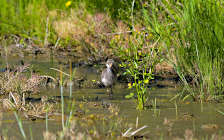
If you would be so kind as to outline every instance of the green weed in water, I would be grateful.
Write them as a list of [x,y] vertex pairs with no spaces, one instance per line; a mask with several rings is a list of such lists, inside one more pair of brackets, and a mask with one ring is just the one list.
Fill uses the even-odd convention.
[[[157,62],[158,52],[152,45],[148,44],[147,40],[146,40],[144,32],[136,30],[132,32],[134,34],[129,36],[125,35],[120,35],[113,40],[111,44],[113,46],[118,46],[118,51],[115,52],[117,56],[118,56],[123,60],[119,67],[121,67],[125,70],[124,74],[130,78],[131,82],[130,84],[129,82],[129,88],[133,88],[135,89],[135,93],[131,93],[125,97],[127,98],[131,98],[135,96],[137,97],[137,109],[141,110],[145,109],[148,98],[149,92],[147,92],[147,84],[148,86],[150,80],[153,79],[153,75],[154,67]],[[126,43],[121,43],[124,39]],[[128,45],[126,44],[128,41]]]

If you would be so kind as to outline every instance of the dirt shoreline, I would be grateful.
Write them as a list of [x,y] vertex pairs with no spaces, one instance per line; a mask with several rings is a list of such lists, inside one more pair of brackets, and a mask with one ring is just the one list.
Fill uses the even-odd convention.
[[[118,58],[112,54],[106,58],[101,57],[97,58],[88,54],[84,52],[80,53],[82,52],[77,53],[74,49],[69,48],[69,47],[65,49],[61,48],[53,48],[53,46],[49,47],[41,47],[28,45],[25,47],[18,44],[12,44],[6,47],[5,49],[3,46],[0,46],[0,55],[2,56],[6,56],[6,52],[7,50],[7,55],[10,56],[12,55],[16,57],[17,56],[23,58],[26,56],[42,57],[46,57],[50,55],[54,56],[56,59],[60,59],[61,63],[64,64],[68,64],[68,60],[73,62],[72,67],[79,66],[90,66],[102,64],[104,63],[106,59],[111,58],[116,59],[114,60],[118,63],[120,62],[119,58]],[[155,72],[154,74],[156,78],[163,79],[167,79],[171,80],[171,79],[175,80],[179,77],[175,71],[173,66],[164,61],[165,62],[160,63],[155,66]]]

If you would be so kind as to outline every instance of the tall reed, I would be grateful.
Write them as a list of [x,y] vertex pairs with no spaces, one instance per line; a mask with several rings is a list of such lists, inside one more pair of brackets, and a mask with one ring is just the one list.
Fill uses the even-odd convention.
[[22,135],[25,140],[27,139],[25,132],[23,128],[22,122],[19,118],[16,112],[14,112],[14,114],[16,118],[20,131]]
[[63,79],[62,66],[60,66],[60,86],[61,100],[61,111],[62,121],[62,125],[63,131],[65,127],[64,122],[64,101],[63,88]]
[[[162,1],[155,1],[151,4],[152,12],[147,12],[151,19],[150,24],[156,33],[161,36],[161,40],[167,48],[169,57],[170,59],[174,55],[176,59],[172,60],[174,67],[187,88],[186,87],[184,92],[183,97],[191,97],[195,100],[209,100],[216,99],[223,94],[224,90],[223,80],[224,76],[223,74],[224,72],[224,48],[223,50],[224,43],[223,39],[224,33],[224,23],[223,25],[224,17],[224,6],[222,2],[218,0],[202,0],[180,1],[176,2],[172,1],[160,0]],[[189,86],[189,81],[191,83]]]

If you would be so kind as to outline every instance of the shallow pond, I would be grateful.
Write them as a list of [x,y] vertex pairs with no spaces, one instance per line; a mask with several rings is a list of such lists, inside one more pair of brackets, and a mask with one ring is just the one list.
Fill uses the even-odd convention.
[[[120,109],[119,115],[127,119],[128,122],[135,124],[137,116],[139,121],[139,126],[147,125],[148,127],[139,133],[144,134],[150,139],[173,139],[178,137],[183,139],[192,134],[199,139],[211,139],[212,135],[217,134],[222,134],[224,131],[224,116],[217,112],[219,110],[223,111],[223,103],[204,103],[180,102],[176,103],[169,100],[180,91],[173,85],[172,81],[159,81],[154,85],[159,84],[164,88],[153,87],[153,90],[148,90],[150,94],[150,99],[151,104],[156,103],[156,107],[153,106],[146,110],[140,112],[135,109],[135,101],[131,100],[125,99],[125,95],[130,94],[130,89],[126,88],[123,84],[117,83],[114,89],[114,94],[113,99],[109,99],[108,95],[105,94],[106,90],[102,88],[73,88],[72,93],[74,98],[77,102],[77,104],[85,100],[97,102],[100,104],[104,102],[117,105]],[[5,67],[7,61],[9,65],[19,65],[19,61],[22,60],[26,63],[32,64],[36,71],[38,71],[46,75],[50,73],[54,75],[50,69],[51,67],[58,68],[59,66],[59,59],[55,59],[49,56],[48,58],[44,57],[44,58],[29,57],[23,58],[14,57],[2,58],[0,62],[2,68]],[[19,130],[19,128],[13,112],[7,112],[3,111],[0,115],[1,120],[0,127],[0,132],[2,135],[6,135],[13,139],[22,139],[22,136]],[[25,132],[28,136],[32,133],[34,139],[43,139],[43,133],[46,129],[46,124],[45,120],[40,120],[32,121],[26,119],[19,114],[22,118],[23,125]],[[94,80],[99,79],[97,68],[93,67],[77,67],[76,75],[80,74],[85,75],[87,79]],[[36,95],[35,97],[47,96],[50,97],[60,97],[60,88],[46,88],[41,90],[40,94]],[[62,129],[60,120],[48,120],[48,129],[52,132],[56,132]],[[89,110],[89,113],[102,113],[107,114],[108,110],[101,108],[98,108]],[[69,97],[69,88],[64,88],[64,96]],[[64,64],[64,70],[68,72],[68,67]]]

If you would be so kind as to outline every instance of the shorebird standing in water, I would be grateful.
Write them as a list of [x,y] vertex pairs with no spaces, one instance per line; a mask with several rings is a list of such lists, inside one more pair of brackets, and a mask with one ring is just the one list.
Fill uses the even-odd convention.
[[[113,66],[115,63],[113,59],[108,59],[106,63],[106,66],[107,68],[103,70],[101,76],[101,80],[104,85],[107,89],[107,92],[109,92],[109,96],[112,96],[113,92],[112,90],[112,86],[113,86],[116,80],[116,72]],[[111,89],[108,89],[109,88]]]

